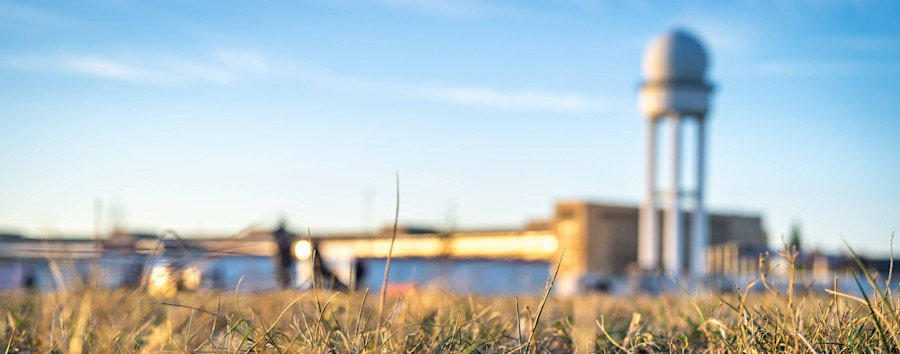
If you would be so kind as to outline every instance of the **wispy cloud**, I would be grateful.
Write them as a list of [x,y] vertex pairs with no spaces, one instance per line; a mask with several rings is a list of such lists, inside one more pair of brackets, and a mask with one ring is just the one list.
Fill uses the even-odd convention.
[[823,38],[822,43],[829,45],[834,45],[845,49],[857,51],[871,51],[875,52],[880,51],[896,50],[900,49],[900,38],[891,36],[869,35],[862,35],[858,36],[832,36]]
[[502,91],[490,88],[466,87],[433,87],[423,91],[426,97],[442,101],[460,104],[497,107],[502,108],[531,109],[538,109],[562,111],[570,111],[583,110],[600,106],[600,102],[583,95],[572,93],[555,93],[531,90],[511,91]]
[[463,0],[373,0],[377,3],[405,11],[441,16],[442,17],[467,17],[493,15],[514,15],[519,14],[522,10],[499,1],[491,1],[487,2],[483,1]]
[[48,25],[60,24],[66,22],[65,18],[50,12],[36,8],[19,4],[0,2],[0,21],[10,21],[23,22]]
[[72,55],[25,55],[0,57],[0,65],[9,68],[53,72],[145,84],[200,84],[233,85],[241,81],[265,75],[268,71],[269,65],[265,57],[255,52],[227,50],[219,50],[198,58],[152,54],[117,56],[88,54]]
[[272,70],[269,60],[262,54],[250,51],[226,50],[217,50],[200,57],[190,57],[152,54],[146,55],[64,55],[60,56],[40,55],[0,56],[0,66],[17,70],[29,70],[81,76],[140,84],[161,85],[236,85],[248,80],[261,79],[272,79],[319,87],[348,94],[374,94],[409,99],[437,101],[451,104],[506,109],[534,109],[556,111],[610,110],[612,106],[608,102],[588,95],[570,92],[555,92],[535,89],[503,90],[489,87],[410,83],[397,80],[371,79],[349,76],[308,65],[284,66]]
[[[153,73],[127,64],[104,58],[87,56],[75,56],[77,57],[62,58],[58,60],[43,60],[31,59],[33,63],[46,68],[86,75],[119,80],[141,82],[149,82],[155,80]],[[29,59],[20,59],[21,63],[27,66]]]
[[536,109],[552,111],[609,111],[621,108],[615,101],[576,92],[561,92],[536,89],[500,89],[475,85],[449,85],[437,83],[426,83],[406,82],[394,79],[356,77],[334,72],[323,68],[310,65],[302,65],[279,73],[279,77],[285,80],[295,81],[348,94],[374,95],[440,102],[456,105],[508,109]]
[[250,51],[226,50],[218,50],[213,53],[213,57],[220,63],[232,68],[235,68],[247,72],[257,74],[265,74],[269,68],[269,62],[264,56],[258,53]]
[[815,62],[803,61],[772,61],[758,64],[755,71],[757,75],[770,76],[816,76],[871,75],[900,75],[900,62],[874,62],[852,61],[820,61]]

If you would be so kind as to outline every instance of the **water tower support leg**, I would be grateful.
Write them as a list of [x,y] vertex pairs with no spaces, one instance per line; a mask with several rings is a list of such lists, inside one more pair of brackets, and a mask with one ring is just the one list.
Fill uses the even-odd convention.
[[704,202],[705,186],[705,180],[704,176],[705,168],[705,121],[704,117],[698,117],[697,139],[696,180],[696,205],[694,213],[691,247],[691,260],[690,265],[691,275],[698,279],[703,276],[707,261],[707,249],[709,245],[708,224]]
[[681,222],[680,183],[680,141],[681,119],[677,114],[668,118],[671,126],[671,144],[670,153],[671,163],[670,180],[667,201],[666,219],[664,241],[664,263],[666,271],[672,273],[675,277],[680,276],[683,269],[683,248],[684,241]]
[[644,270],[656,270],[659,266],[659,244],[656,209],[656,200],[655,196],[656,192],[655,176],[656,158],[656,130],[657,125],[655,119],[648,119],[646,127],[646,151],[647,155],[645,200],[641,210],[640,221],[640,228],[638,244],[639,251],[638,255],[640,267]]

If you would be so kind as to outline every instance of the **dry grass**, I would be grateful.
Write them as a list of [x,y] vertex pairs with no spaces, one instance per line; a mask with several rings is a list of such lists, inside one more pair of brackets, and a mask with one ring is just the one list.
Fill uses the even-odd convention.
[[[155,298],[135,290],[98,291],[87,289],[65,293],[35,294],[16,292],[0,294],[4,315],[0,322],[4,329],[2,340],[8,351],[59,352],[377,352],[688,352],[888,352],[900,349],[900,329],[894,295],[885,289],[858,296],[839,293],[800,296],[789,288],[778,289],[762,275],[755,281],[728,294],[710,294],[615,297],[604,295],[586,295],[569,298],[534,294],[530,296],[490,297],[460,296],[437,292],[420,293],[410,297],[388,298],[382,316],[380,302],[364,293],[298,292],[290,291],[247,295],[207,292],[180,294],[170,298]],[[876,285],[877,280],[862,269],[860,281]],[[785,258],[795,257],[795,252],[783,252]]]
[[[279,352],[333,351],[338,352],[401,352],[418,351],[487,352],[508,351],[535,352],[677,351],[690,350],[783,352],[892,351],[898,348],[896,338],[900,330],[889,314],[889,304],[882,303],[873,310],[866,303],[840,297],[806,297],[792,309],[783,299],[768,295],[705,297],[668,296],[627,298],[597,295],[549,299],[531,340],[531,320],[541,299],[537,297],[518,297],[519,312],[512,298],[461,297],[432,292],[409,298],[390,299],[381,330],[377,331],[377,303],[356,295],[326,293],[320,310],[311,293],[283,292],[242,296],[208,293],[182,294],[170,299],[156,299],[131,291],[102,291],[87,296],[86,292],[24,296],[24,292],[1,295],[6,314],[0,322],[4,329],[3,340],[11,351],[67,352],[82,349],[86,352],[183,351],[247,352],[252,351]],[[77,330],[82,320],[84,330]],[[81,348],[70,347],[80,342]]]
[[[383,289],[378,299],[372,299],[365,293],[339,293],[316,290],[301,293],[290,291],[245,295],[210,292],[182,293],[169,298],[154,297],[141,290],[97,290],[96,282],[84,282],[81,290],[46,294],[19,292],[0,293],[0,302],[6,315],[0,320],[7,352],[268,352],[284,353],[295,352],[477,352],[563,353],[580,352],[900,352],[900,321],[894,293],[871,275],[855,255],[862,279],[857,278],[862,297],[841,293],[795,296],[794,273],[797,251],[786,248],[780,254],[790,265],[789,285],[781,290],[761,272],[759,278],[729,293],[638,295],[625,297],[586,295],[568,298],[551,296],[555,276],[541,296],[487,297],[461,296],[438,292],[415,293],[407,297],[387,298]],[[385,290],[390,263],[390,252],[382,286]],[[875,290],[866,294],[861,283],[866,282]],[[394,232],[399,209],[399,176]],[[760,270],[765,261],[761,255]]]

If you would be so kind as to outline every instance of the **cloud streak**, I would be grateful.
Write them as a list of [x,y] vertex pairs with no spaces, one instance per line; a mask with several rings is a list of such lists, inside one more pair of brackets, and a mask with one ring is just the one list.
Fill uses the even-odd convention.
[[755,71],[757,75],[768,76],[843,76],[866,75],[900,75],[900,62],[880,62],[846,61],[772,61],[758,64]]
[[263,79],[272,79],[319,87],[347,94],[382,95],[408,99],[425,100],[457,105],[503,109],[533,109],[551,111],[570,111],[608,110],[612,108],[606,101],[586,95],[572,92],[553,92],[542,90],[502,90],[490,87],[405,83],[394,80],[371,80],[343,75],[311,66],[283,67],[273,70],[268,57],[253,51],[217,50],[199,58],[161,55],[118,56],[82,54],[57,56],[43,55],[0,56],[0,66],[12,69],[54,73],[148,85],[211,85],[234,86],[250,80]]
[[457,105],[503,109],[534,109],[552,111],[582,111],[601,110],[608,111],[620,108],[614,101],[574,92],[557,92],[535,89],[516,89],[508,90],[472,85],[455,86],[436,83],[413,83],[396,80],[370,79],[352,77],[310,65],[305,65],[279,72],[279,77],[291,81],[295,81],[346,93],[369,95],[378,95],[438,102]]
[[127,81],[144,82],[152,81],[153,77],[152,73],[147,72],[141,69],[119,62],[104,58],[87,56],[77,57],[62,58],[58,60],[35,60],[23,59],[19,62],[26,66],[30,63],[52,69],[90,76]]
[[424,91],[426,97],[446,102],[469,105],[486,106],[502,108],[531,109],[537,109],[561,111],[571,111],[584,110],[597,106],[597,102],[583,95],[571,93],[553,93],[533,90],[511,91],[502,91],[490,88],[466,87],[433,87]]
[[822,42],[828,45],[835,45],[848,50],[871,52],[888,51],[900,49],[900,39],[891,36],[869,35],[861,36],[834,36],[822,38]]
[[491,15],[511,15],[520,12],[516,8],[496,2],[483,2],[467,0],[373,0],[377,3],[397,9],[412,12],[441,16],[442,17],[467,17]]
[[0,3],[0,20],[4,19],[13,21],[49,25],[61,24],[67,21],[65,19],[57,15],[37,8],[11,3]]
[[25,55],[0,57],[0,65],[8,68],[52,72],[135,83],[167,85],[192,84],[232,85],[243,81],[263,76],[268,73],[269,63],[265,57],[255,52],[227,50],[219,50],[199,58],[191,58],[175,56],[148,54],[137,56],[109,56],[88,54],[55,56],[45,55]]

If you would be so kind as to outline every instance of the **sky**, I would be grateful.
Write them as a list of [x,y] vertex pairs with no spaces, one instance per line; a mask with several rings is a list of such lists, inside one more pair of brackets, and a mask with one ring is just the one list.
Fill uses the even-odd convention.
[[[603,0],[491,1],[418,0],[178,1],[87,0],[83,1],[1,1],[0,9],[0,231],[43,237],[91,235],[97,214],[106,231],[115,223],[135,231],[158,232],[169,228],[193,237],[228,235],[250,226],[269,227],[283,214],[295,229],[329,232],[376,229],[393,221],[396,176],[400,176],[400,224],[461,228],[520,227],[532,218],[549,218],[557,201],[582,199],[636,206],[644,196],[644,120],[636,107],[642,50],[652,38],[675,27],[689,30],[705,44],[711,60],[707,76],[715,85],[708,125],[707,204],[713,212],[759,215],[772,245],[799,224],[805,246],[831,251],[845,250],[844,241],[866,254],[886,255],[900,218],[900,3],[893,1],[607,1]],[[689,150],[693,125],[685,126],[685,144]]]

